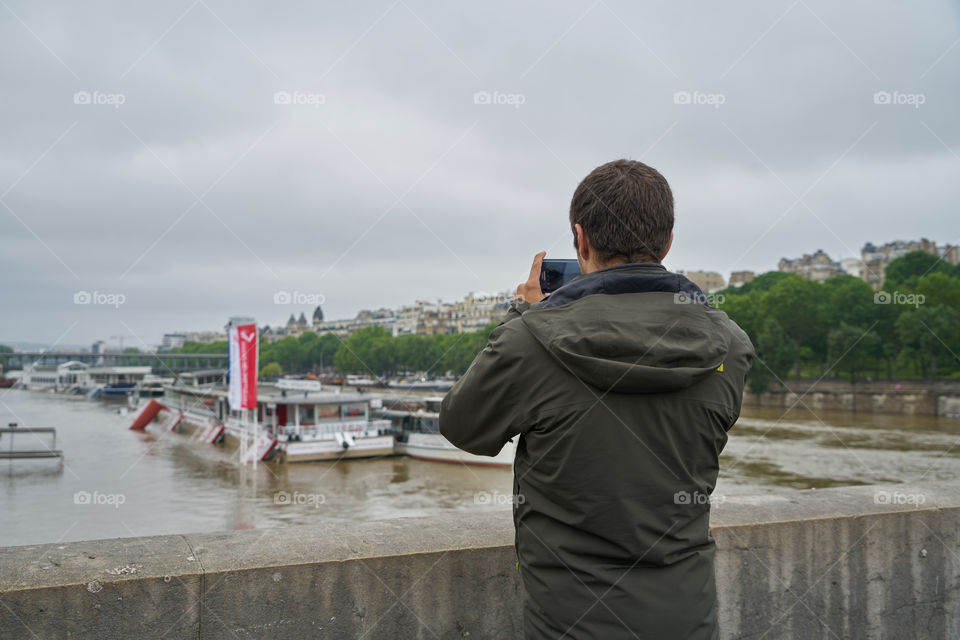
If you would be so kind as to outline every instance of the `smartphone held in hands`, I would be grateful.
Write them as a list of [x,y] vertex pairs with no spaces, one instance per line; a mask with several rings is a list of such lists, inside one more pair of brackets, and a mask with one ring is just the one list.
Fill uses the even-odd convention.
[[575,259],[543,259],[540,274],[540,285],[541,291],[545,294],[552,293],[567,283],[580,274],[579,262]]

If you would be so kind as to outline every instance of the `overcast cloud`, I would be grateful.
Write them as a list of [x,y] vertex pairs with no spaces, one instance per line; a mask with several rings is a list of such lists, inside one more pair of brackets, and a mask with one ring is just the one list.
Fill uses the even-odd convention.
[[[515,287],[540,249],[555,257],[574,257],[565,216],[577,182],[594,167],[618,156],[644,160],[670,180],[676,199],[676,241],[666,264],[670,269],[771,270],[780,258],[823,249],[836,259],[857,255],[863,243],[922,237],[957,244],[960,194],[960,9],[957,2],[650,2],[430,3],[408,0],[367,3],[241,3],[206,0],[160,3],[1,1],[0,5],[0,292],[0,340],[82,344],[123,334],[126,347],[157,343],[166,331],[221,329],[229,315],[243,314],[273,326],[311,307],[273,304],[278,290],[321,295],[327,318],[351,317],[359,310]],[[122,306],[73,304],[78,291],[123,295]]]

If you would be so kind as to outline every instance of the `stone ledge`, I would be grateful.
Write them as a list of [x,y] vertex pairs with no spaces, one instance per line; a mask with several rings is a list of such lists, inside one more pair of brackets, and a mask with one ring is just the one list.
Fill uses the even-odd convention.
[[[146,537],[2,548],[0,554],[0,626],[4,638],[240,637],[505,638],[521,637],[521,584],[515,568],[514,535],[509,510],[485,513],[452,513],[436,517],[206,534]],[[785,491],[757,496],[732,496],[713,507],[712,530],[717,542],[717,578],[723,638],[765,635],[769,638],[889,637],[952,638],[960,634],[960,488],[949,485],[892,485],[803,491]],[[923,504],[877,504],[878,492],[923,497]]]

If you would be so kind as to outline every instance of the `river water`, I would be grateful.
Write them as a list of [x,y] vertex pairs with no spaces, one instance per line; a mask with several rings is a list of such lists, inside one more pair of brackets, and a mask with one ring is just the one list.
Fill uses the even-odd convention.
[[[511,470],[426,462],[400,457],[332,463],[262,464],[255,470],[237,465],[227,452],[176,433],[129,431],[134,414],[121,414],[122,405],[16,390],[0,392],[0,424],[57,428],[57,447],[66,454],[62,463],[53,459],[0,461],[0,546],[120,537],[278,527],[282,525],[424,516],[443,512],[509,509],[512,484]],[[835,486],[898,482],[915,483],[960,480],[960,420],[930,417],[796,410],[745,407],[721,459],[721,475],[714,495],[755,494],[778,490],[804,490]],[[42,448],[50,442],[19,434],[16,448]],[[7,434],[0,438],[0,450],[9,446]]]

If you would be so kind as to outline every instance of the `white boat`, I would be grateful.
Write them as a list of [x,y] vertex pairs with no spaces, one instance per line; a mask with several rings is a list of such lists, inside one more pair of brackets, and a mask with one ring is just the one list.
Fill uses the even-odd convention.
[[429,379],[421,378],[412,380],[408,379],[393,381],[389,382],[389,388],[404,391],[422,391],[445,392],[450,390],[454,382],[447,380]]
[[162,397],[164,394],[164,385],[174,383],[175,378],[171,377],[162,377],[151,374],[147,374],[143,379],[136,384],[136,395],[142,398],[157,397]]
[[393,432],[396,436],[396,448],[398,453],[417,459],[441,462],[510,468],[513,464],[516,450],[516,441],[508,441],[496,456],[480,456],[461,450],[451,443],[439,432],[439,405],[443,398],[425,398],[421,400],[411,400],[406,403],[407,407],[383,410],[377,414],[390,420]]
[[92,380],[89,374],[89,365],[76,361],[70,361],[59,364],[24,364],[20,380],[22,389],[61,392],[68,392],[75,389],[86,392],[92,385]]
[[274,460],[280,462],[325,461],[395,455],[394,438],[389,420],[370,420],[370,405],[380,400],[367,393],[316,391],[294,391],[286,388],[261,384],[258,393],[255,428],[243,420],[240,411],[230,411],[226,388],[177,385],[165,385],[164,405],[184,416],[183,424],[202,431],[202,439],[214,443],[238,443],[246,439],[248,443],[248,454],[260,460]]
[[150,374],[151,366],[93,366],[77,361],[69,361],[64,363],[54,364],[25,364],[21,376],[22,387],[27,389],[64,393],[91,394],[105,397],[116,396],[126,397],[135,393],[137,386]]

